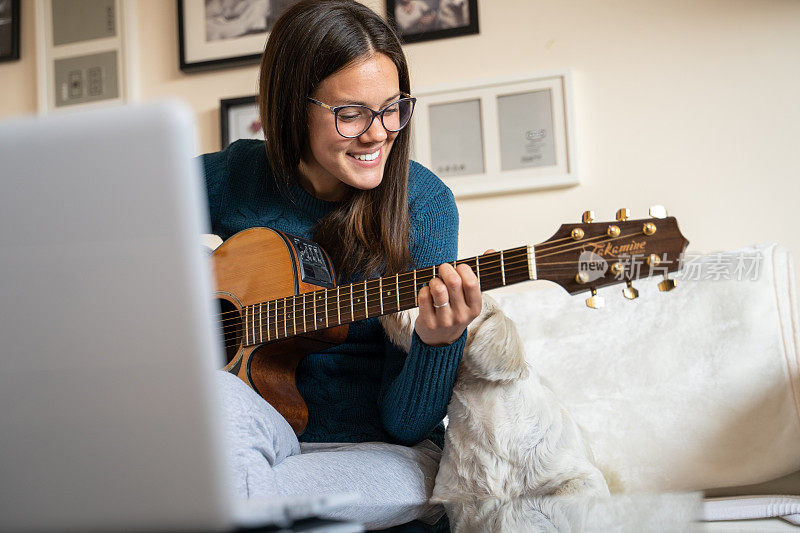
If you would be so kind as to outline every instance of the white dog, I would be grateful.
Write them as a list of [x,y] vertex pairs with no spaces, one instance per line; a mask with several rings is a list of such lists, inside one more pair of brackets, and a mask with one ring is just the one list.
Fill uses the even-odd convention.
[[[470,324],[467,341],[448,411],[449,422],[443,454],[431,501],[444,504],[454,531],[486,531],[489,521],[495,525],[490,529],[511,531],[501,524],[519,524],[519,502],[540,500],[541,496],[604,496],[609,494],[607,483],[600,472],[592,463],[592,456],[576,424],[558,403],[555,396],[529,368],[520,337],[513,322],[504,315],[494,300],[484,294],[481,314]],[[418,311],[414,310],[383,317],[382,322],[391,341],[407,351]],[[492,517],[486,516],[487,500],[514,503],[510,505],[490,504]]]

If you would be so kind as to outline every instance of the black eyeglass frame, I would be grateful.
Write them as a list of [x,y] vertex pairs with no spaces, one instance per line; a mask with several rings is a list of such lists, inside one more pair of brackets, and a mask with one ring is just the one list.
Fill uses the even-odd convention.
[[[376,111],[366,106],[354,104],[343,105],[339,106],[331,106],[315,99],[307,97],[313,103],[330,111],[334,114],[334,122],[337,133],[344,138],[356,138],[362,135],[369,130],[373,123],[376,116],[380,116],[381,125],[388,131],[394,133],[400,131],[408,125],[414,110],[417,99],[406,93],[400,92],[404,97],[390,103],[380,110]],[[339,130],[338,123],[338,114],[341,109],[356,107],[368,110],[371,114],[370,120],[364,130],[356,135],[349,136],[344,134]],[[402,126],[395,130],[386,127],[384,120],[384,112],[390,107],[403,101],[411,101],[411,111],[409,115],[409,120]]]

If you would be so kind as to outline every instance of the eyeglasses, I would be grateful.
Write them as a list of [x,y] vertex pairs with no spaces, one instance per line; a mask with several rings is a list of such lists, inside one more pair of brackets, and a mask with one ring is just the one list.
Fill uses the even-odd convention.
[[349,138],[359,137],[370,128],[376,116],[379,116],[383,127],[390,132],[397,132],[404,128],[409,122],[412,115],[416,99],[405,93],[401,93],[406,97],[389,104],[379,111],[375,111],[365,106],[357,105],[346,105],[333,107],[312,98],[308,97],[310,101],[334,113],[336,130],[342,137]]

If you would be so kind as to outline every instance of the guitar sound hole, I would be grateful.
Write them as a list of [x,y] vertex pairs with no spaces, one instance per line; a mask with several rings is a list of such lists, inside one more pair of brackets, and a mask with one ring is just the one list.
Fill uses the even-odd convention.
[[227,300],[221,299],[217,299],[220,311],[221,322],[226,359],[226,364],[230,363],[237,354],[242,343],[242,338],[243,332],[242,328],[241,313],[233,303]]

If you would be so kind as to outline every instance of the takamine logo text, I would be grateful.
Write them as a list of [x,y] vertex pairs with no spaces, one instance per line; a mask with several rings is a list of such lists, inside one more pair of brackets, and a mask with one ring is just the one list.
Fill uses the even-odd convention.
[[610,243],[602,243],[598,244],[592,243],[587,243],[587,246],[591,246],[594,248],[592,252],[601,256],[606,256],[611,255],[616,256],[625,254],[630,255],[637,252],[643,252],[646,244],[644,241],[640,242],[632,241],[628,244],[614,245]]

